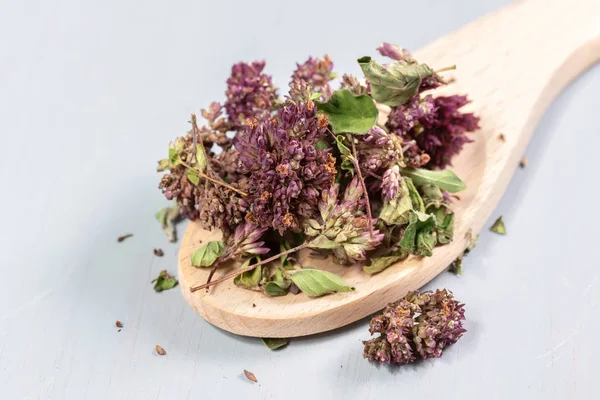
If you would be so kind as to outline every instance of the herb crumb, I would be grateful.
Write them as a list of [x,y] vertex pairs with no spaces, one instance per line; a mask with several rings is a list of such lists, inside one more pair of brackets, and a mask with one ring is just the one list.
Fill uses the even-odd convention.
[[526,167],[528,163],[528,159],[525,157],[523,157],[520,162],[519,165],[521,168],[525,168]]
[[159,249],[155,248],[154,251],[154,255],[160,257],[164,256],[164,253],[162,249]]
[[123,328],[123,323],[121,321],[117,320],[115,324],[117,328]]
[[166,270],[162,270],[157,278],[156,278],[150,282],[155,284],[153,289],[157,292],[162,292],[163,290],[167,290],[171,289],[177,285],[178,283],[177,279],[169,274]]
[[502,235],[506,235],[506,231],[502,216],[500,216],[494,223],[490,228],[490,231]]
[[256,377],[253,373],[248,371],[244,369],[243,371],[247,379],[255,383],[257,382],[257,378]]
[[122,235],[117,238],[117,242],[120,243],[124,241],[126,239],[133,236],[133,234],[129,233]]
[[155,348],[158,355],[163,356],[167,354],[164,348],[159,345],[156,345]]
[[256,304],[254,303],[253,302],[252,307],[256,307]]
[[498,137],[502,142],[506,142],[506,138],[504,134],[502,133],[500,133]]

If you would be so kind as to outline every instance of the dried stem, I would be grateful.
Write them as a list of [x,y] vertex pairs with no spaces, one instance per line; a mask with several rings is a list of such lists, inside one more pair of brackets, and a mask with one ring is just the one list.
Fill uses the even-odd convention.
[[438,73],[452,70],[456,70],[456,65],[451,65],[453,66],[448,66],[437,70],[434,72]]
[[198,169],[193,167],[182,161],[181,160],[181,164],[190,169],[194,171],[200,176],[214,183],[225,187],[239,194],[244,197],[248,196],[247,195],[246,193],[228,184],[227,183],[211,177],[207,175]]
[[354,165],[360,182],[363,190],[363,194],[365,199],[368,219],[368,224],[370,233],[370,237],[373,238],[374,234],[372,218],[370,203],[367,190],[366,185],[364,181],[358,161],[356,149],[353,138],[351,138],[352,149],[353,155],[352,160]]
[[258,263],[251,265],[247,267],[224,276],[216,280],[197,286],[189,288],[192,293],[230,279],[242,273],[252,270],[257,267],[268,263],[278,259],[283,256],[300,250],[309,246],[310,242],[306,242],[298,246],[264,260]]

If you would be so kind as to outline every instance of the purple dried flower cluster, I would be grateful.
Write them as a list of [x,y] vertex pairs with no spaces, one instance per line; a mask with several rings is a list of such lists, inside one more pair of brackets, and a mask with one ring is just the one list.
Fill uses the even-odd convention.
[[277,117],[261,122],[250,120],[243,135],[236,137],[235,147],[240,153],[239,171],[248,176],[248,196],[242,200],[246,221],[277,230],[283,235],[287,230],[298,230],[300,226],[299,218],[312,216],[316,210],[317,201],[321,191],[330,187],[336,174],[335,159],[328,150],[315,150],[315,142],[325,135],[325,128],[319,126],[314,103],[288,104],[279,111]]
[[[340,84],[342,89],[334,92],[330,82],[336,77],[330,57],[310,58],[293,71],[287,94],[281,99],[262,61],[235,64],[227,81],[224,104],[214,102],[201,113],[206,122],[199,127],[194,114],[191,119],[192,130],[170,144],[168,158],[159,161],[158,171],[166,171],[159,186],[166,198],[177,202],[183,216],[197,220],[207,230],[220,229],[224,235],[221,244],[203,248],[202,263],[214,263],[211,277],[222,262],[236,258],[263,255],[280,246],[285,256],[299,249],[308,248],[332,255],[335,262],[347,264],[371,262],[365,272],[376,273],[390,265],[390,260],[408,255],[430,255],[434,245],[449,243],[453,234],[453,217],[440,186],[461,187],[460,179],[425,191],[422,181],[416,186],[410,177],[416,172],[406,167],[444,168],[470,139],[465,134],[478,128],[478,117],[459,111],[468,102],[465,96],[436,97],[421,93],[443,84],[442,79],[427,66],[419,65],[408,51],[385,43],[377,50],[395,61],[385,66],[374,64],[380,71],[390,66],[407,71],[404,82],[393,77],[384,83],[361,62],[365,80],[344,73]],[[445,324],[450,317],[435,313],[445,295],[435,292],[396,304],[371,329],[383,335],[370,341],[365,354],[382,361],[412,362],[416,356],[435,356],[461,332],[449,330]],[[288,289],[291,277],[281,272],[276,276],[265,267],[260,282],[268,282],[276,295]],[[378,120],[381,104],[401,104],[392,107],[386,125]],[[273,256],[252,264],[248,258],[244,273],[277,257]],[[255,277],[246,276],[245,285]]]
[[256,61],[250,64],[242,62],[235,64],[232,68],[230,77],[227,81],[227,86],[225,108],[233,126],[238,128],[242,126],[248,118],[264,118],[270,115],[271,109],[277,98],[277,91],[273,85],[271,77],[263,72],[265,65],[265,61]]
[[333,63],[327,54],[323,58],[324,59],[310,57],[307,61],[302,64],[297,64],[297,69],[293,72],[292,79],[292,83],[304,81],[305,82],[312,87],[313,91],[321,93],[323,99],[326,100],[332,95],[332,89],[328,82],[336,76],[332,71],[333,69]]
[[[413,146],[408,149],[410,154],[406,159],[406,165],[417,167],[425,166],[429,168],[438,168],[442,169],[451,164],[452,158],[460,152],[464,144],[473,141],[465,135],[478,129],[479,118],[471,113],[464,113],[458,110],[468,103],[467,96],[444,96],[434,97],[430,94],[423,96],[421,92],[437,88],[445,82],[436,74],[422,80],[418,93],[408,103],[393,107],[387,121],[386,126],[389,132],[401,136],[405,142],[413,142]],[[417,62],[408,51],[384,42],[377,50],[384,56],[389,57],[401,63],[408,64]]]
[[464,305],[455,300],[451,291],[441,290],[422,292],[415,291],[408,294],[404,299],[388,305],[381,314],[373,318],[370,322],[370,334],[380,333],[378,337],[364,342],[364,357],[370,360],[385,363],[408,364],[416,361],[418,356],[424,359],[440,357],[445,347],[456,342],[467,330],[463,328],[464,314]]

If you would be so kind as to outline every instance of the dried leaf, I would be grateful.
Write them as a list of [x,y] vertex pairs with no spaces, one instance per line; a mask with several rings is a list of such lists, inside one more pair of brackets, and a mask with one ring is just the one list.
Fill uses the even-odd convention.
[[[246,288],[254,288],[259,286],[262,277],[263,269],[261,265],[251,270],[244,272],[236,276],[233,281],[235,285]],[[256,263],[260,262],[260,257],[250,257],[242,264],[241,269],[248,267],[252,263]]]
[[224,250],[224,245],[222,241],[211,241],[206,244],[198,249],[194,252],[191,258],[191,262],[193,266],[198,267],[208,267],[212,266],[219,257],[223,254]]
[[203,145],[204,144],[197,144],[196,153],[196,159],[198,167],[201,172],[205,171],[207,166],[207,162],[205,152]]
[[309,268],[308,268],[297,271],[290,277],[294,283],[299,289],[310,297],[317,297],[331,293],[354,291],[354,288],[347,285],[341,278],[334,274],[327,271]]
[[115,323],[116,327],[119,328],[123,328],[123,323],[121,321],[117,320]]
[[463,255],[461,255],[454,260],[449,269],[457,275],[460,276],[463,274],[462,263],[463,259]]
[[271,350],[276,350],[284,347],[288,345],[289,343],[289,339],[285,338],[261,338],[262,342]]
[[392,256],[388,256],[371,259],[371,262],[369,266],[364,266],[363,271],[369,274],[375,274],[380,272],[384,270],[395,263],[407,257],[404,255],[394,255]]
[[133,236],[134,235],[129,233],[118,237],[117,240],[119,243],[124,241],[126,239]]
[[283,273],[282,269],[278,268],[275,272],[270,281],[265,284],[264,291],[266,295],[272,296],[276,296],[287,295],[291,282]]
[[405,103],[418,93],[422,78],[434,75],[435,73],[430,67],[425,64],[417,64],[419,63],[408,64],[396,62],[391,64],[383,65],[371,59],[371,57],[361,57],[358,62],[365,76],[368,80],[370,84],[372,97],[378,103],[385,104],[391,106],[397,106]]
[[494,223],[490,228],[490,231],[502,235],[506,235],[506,231],[502,216],[500,216]]
[[336,143],[341,155],[342,161],[340,166],[342,170],[345,170],[350,172],[353,177],[354,175],[354,168],[353,157],[349,148],[343,144],[344,138],[341,134],[336,137]]
[[163,356],[167,354],[165,350],[162,346],[158,345],[156,345],[155,348],[158,355]]
[[181,217],[180,214],[180,207],[176,205],[172,207],[167,207],[162,209],[154,215],[155,217],[161,225],[163,230],[167,236],[170,242],[176,242],[177,238],[176,237],[175,223],[179,221]]
[[328,119],[334,133],[352,133],[361,135],[366,133],[375,125],[378,115],[378,110],[372,98],[366,95],[355,96],[353,93],[346,89],[342,89],[334,92],[327,103],[317,103],[317,108],[322,112],[328,116]]
[[164,253],[162,249],[156,249],[155,247],[154,251],[154,255],[160,257],[164,256]]
[[187,177],[190,182],[195,185],[198,185],[200,180],[198,175],[197,172],[191,169],[188,169],[187,173]]
[[427,184],[431,184],[436,186],[451,193],[455,193],[466,189],[465,183],[453,172],[447,169],[434,171],[417,168],[403,168],[401,171],[401,175],[410,177],[415,185],[419,186]]
[[402,225],[408,222],[408,212],[413,209],[413,206],[409,191],[407,184],[407,179],[402,179],[400,183],[399,189],[393,199],[390,200],[384,204],[380,212],[379,219],[391,225]]
[[169,274],[166,270],[162,270],[157,278],[156,278],[150,282],[155,284],[153,289],[157,292],[161,292],[164,290],[168,290],[173,288],[178,284],[177,279]]
[[420,256],[431,256],[436,243],[436,239],[434,232],[436,225],[436,220],[434,216],[410,210],[409,224],[406,228],[403,236],[399,243],[402,250],[408,253]]
[[257,378],[256,377],[253,373],[248,371],[244,369],[243,371],[247,379],[255,383],[257,382]]
[[181,162],[181,159],[178,151],[174,148],[169,148],[168,163],[169,167],[174,167],[178,166]]

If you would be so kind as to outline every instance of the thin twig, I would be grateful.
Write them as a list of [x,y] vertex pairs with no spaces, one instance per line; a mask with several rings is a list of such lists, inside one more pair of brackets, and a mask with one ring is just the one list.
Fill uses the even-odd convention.
[[195,113],[191,113],[192,130],[193,146],[194,151],[193,155],[193,159],[196,159],[197,164],[198,163],[197,156],[196,158],[197,143],[198,131],[196,115]]
[[376,174],[369,170],[366,170],[366,173],[372,177],[373,177],[379,180],[379,181],[383,181],[383,178],[377,174]]
[[296,247],[291,249],[290,249],[264,260],[258,263],[251,265],[247,267],[224,276],[214,281],[190,288],[190,292],[194,292],[211,286],[227,280],[232,278],[242,273],[247,272],[254,269],[259,266],[263,265],[278,259],[283,256],[300,250],[309,246],[310,242],[306,242]]
[[372,218],[370,203],[366,186],[361,171],[358,161],[356,149],[353,138],[351,138],[352,149],[353,155],[352,160],[354,165],[360,182],[362,186],[364,198],[365,198],[368,220],[368,224],[370,233],[370,237],[373,238],[374,234]]
[[201,171],[189,165],[182,161],[181,160],[181,164],[197,173],[200,176],[214,183],[225,187],[243,196],[244,197],[248,196],[247,195],[246,193],[230,185],[225,182],[212,178]]

